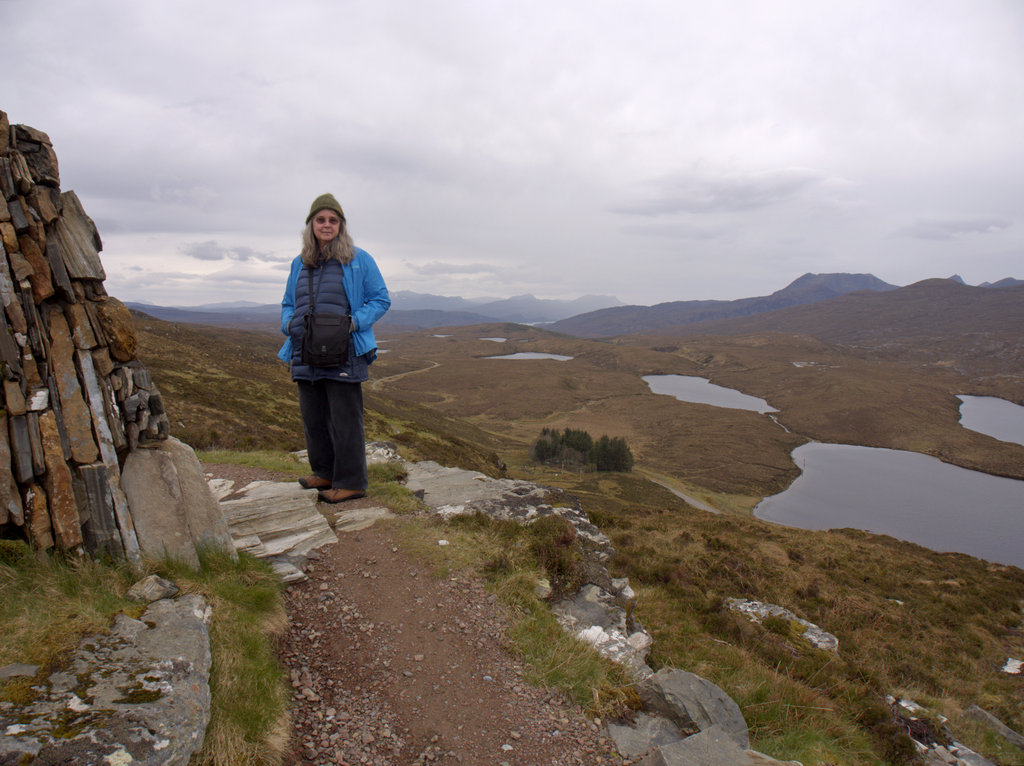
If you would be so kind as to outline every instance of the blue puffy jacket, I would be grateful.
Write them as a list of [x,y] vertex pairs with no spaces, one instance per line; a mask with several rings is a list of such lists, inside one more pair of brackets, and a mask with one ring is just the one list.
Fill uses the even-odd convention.
[[[371,326],[387,312],[391,302],[387,287],[373,258],[361,248],[355,248],[354,257],[351,263],[343,267],[342,282],[353,325],[352,342],[355,355],[365,355],[367,362],[372,362],[376,355],[376,342]],[[296,298],[298,281],[303,272],[301,257],[297,256],[292,262],[282,303],[281,322],[282,332],[288,337],[277,355],[281,360],[289,363],[293,361],[294,336],[290,332],[293,316],[298,327],[309,305],[304,299],[298,308],[300,316],[296,316]],[[337,301],[322,287],[317,296],[317,310],[330,310]],[[298,370],[293,369],[293,378]]]

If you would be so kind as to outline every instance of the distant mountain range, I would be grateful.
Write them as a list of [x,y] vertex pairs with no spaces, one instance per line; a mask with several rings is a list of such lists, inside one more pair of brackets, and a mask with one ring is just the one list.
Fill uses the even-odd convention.
[[[588,295],[572,300],[539,299],[529,294],[503,299],[488,299],[476,300],[403,291],[391,292],[392,307],[379,326],[414,329],[489,323],[496,321],[529,324],[545,323],[598,309],[622,305],[616,297]],[[188,307],[168,307],[135,302],[126,303],[130,308],[163,320],[216,326],[278,328],[281,308],[279,304],[260,304],[243,301],[230,303],[219,303]]]
[[[548,329],[579,337],[609,337],[626,334],[657,333],[667,329],[760,315],[786,308],[818,303],[852,293],[885,293],[900,289],[869,274],[813,274],[807,273],[772,295],[727,301],[718,300],[666,302],[652,306],[624,305],[616,297],[590,295],[572,300],[539,299],[527,294],[504,299],[476,300],[403,291],[392,292],[392,307],[378,325],[395,331],[490,323],[495,321],[545,325]],[[279,331],[279,304],[263,305],[244,301],[188,307],[166,307],[141,303],[127,303],[130,308],[165,321]],[[1022,280],[1007,278],[981,288],[1010,288],[1024,284]],[[964,285],[960,277],[955,275],[939,282]]]

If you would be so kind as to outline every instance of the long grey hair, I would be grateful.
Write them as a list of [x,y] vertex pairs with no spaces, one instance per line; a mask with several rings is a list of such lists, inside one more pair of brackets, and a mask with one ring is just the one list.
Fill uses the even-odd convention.
[[322,247],[313,232],[313,223],[312,219],[306,225],[302,233],[302,241],[301,260],[304,265],[312,267],[318,266],[332,259],[337,260],[347,266],[354,259],[354,243],[348,232],[346,222],[342,219],[338,236]]

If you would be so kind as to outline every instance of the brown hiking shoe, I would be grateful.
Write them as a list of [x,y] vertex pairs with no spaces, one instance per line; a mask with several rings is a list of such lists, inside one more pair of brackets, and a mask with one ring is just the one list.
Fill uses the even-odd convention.
[[365,492],[360,490],[356,490],[336,488],[319,491],[318,498],[321,502],[332,503],[340,503],[349,500],[365,497]]
[[298,479],[298,483],[305,489],[325,489],[331,487],[331,480],[321,478],[315,475],[311,475],[311,476]]

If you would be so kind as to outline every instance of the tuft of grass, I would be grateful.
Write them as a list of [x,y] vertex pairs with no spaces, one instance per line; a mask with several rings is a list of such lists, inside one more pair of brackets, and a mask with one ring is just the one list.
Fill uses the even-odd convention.
[[[545,606],[537,602],[535,607],[516,620],[508,635],[513,650],[525,661],[527,668],[526,679],[532,683],[560,690],[576,703],[592,714],[603,718],[622,716],[626,711],[640,708],[639,697],[631,679],[622,666],[612,662],[602,656],[588,644],[564,631],[553,614]],[[500,594],[505,591],[499,583],[496,590]]]
[[258,450],[244,451],[219,449],[206,451],[197,451],[197,455],[200,461],[213,464],[221,464],[240,465],[293,474],[299,476],[308,474],[309,466],[307,462],[300,460],[294,453],[277,450]]
[[537,564],[547,575],[550,580],[556,596],[574,593],[584,584],[585,578],[582,562],[582,556],[575,529],[570,522],[558,516],[551,515],[537,519],[525,529],[530,554]]
[[[44,670],[58,667],[83,634],[106,632],[115,615],[122,611],[137,617],[138,605],[124,595],[136,576],[126,564],[108,564],[90,559],[56,555],[37,555],[22,541],[3,541],[0,551],[0,624],[4,625],[0,637],[0,665],[16,662],[38,665]],[[0,699],[4,696],[7,685],[0,687]]]
[[400,462],[368,465],[369,485],[367,492],[368,496],[376,499],[385,505],[392,511],[399,514],[411,514],[421,511],[424,507],[422,500],[414,493],[406,488],[403,482],[407,475],[405,467]]

